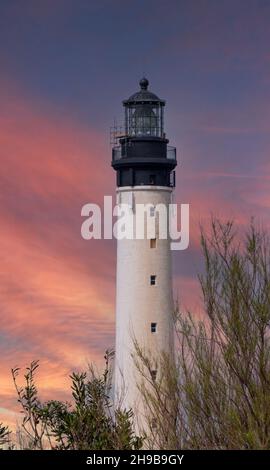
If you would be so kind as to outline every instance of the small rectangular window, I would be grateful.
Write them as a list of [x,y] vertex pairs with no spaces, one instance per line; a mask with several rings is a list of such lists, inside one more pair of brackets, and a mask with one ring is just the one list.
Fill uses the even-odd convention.
[[150,208],[150,217],[154,217],[155,215],[155,208],[156,207],[152,206]]
[[157,375],[157,370],[151,370],[151,377],[153,381],[156,381]]
[[152,322],[151,325],[151,333],[156,333],[157,329],[157,323]]
[[156,238],[152,238],[154,239],[150,239],[150,248],[156,248]]
[[156,275],[151,275],[150,278],[150,285],[155,285],[156,283]]

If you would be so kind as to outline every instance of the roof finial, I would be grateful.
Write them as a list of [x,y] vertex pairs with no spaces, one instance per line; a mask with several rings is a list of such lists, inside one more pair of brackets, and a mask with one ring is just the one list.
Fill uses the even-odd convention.
[[143,77],[140,81],[140,84],[141,90],[147,90],[149,84],[149,80],[148,82],[147,78]]

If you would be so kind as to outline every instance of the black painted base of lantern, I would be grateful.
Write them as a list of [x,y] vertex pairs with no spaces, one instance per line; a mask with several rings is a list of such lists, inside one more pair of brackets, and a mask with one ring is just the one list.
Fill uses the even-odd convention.
[[175,176],[172,170],[177,166],[175,148],[167,146],[168,140],[154,137],[144,137],[140,138],[136,137],[129,137],[120,140],[120,146],[115,148],[113,152],[113,157],[112,166],[117,172],[117,186],[133,186],[144,185],[171,186],[175,186]]

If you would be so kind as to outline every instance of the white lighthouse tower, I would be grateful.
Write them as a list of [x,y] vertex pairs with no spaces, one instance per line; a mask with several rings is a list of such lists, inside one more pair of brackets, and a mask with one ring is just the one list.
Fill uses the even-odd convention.
[[134,230],[133,237],[118,239],[117,244],[116,328],[115,371],[115,403],[126,409],[133,408],[137,429],[145,426],[146,419],[145,415],[146,411],[139,389],[142,379],[134,359],[136,342],[152,363],[150,374],[153,380],[159,376],[158,361],[162,353],[173,354],[173,305],[170,237],[162,238],[159,229],[161,221],[166,227],[168,220],[159,220],[167,216],[159,207],[168,208],[171,201],[173,189],[175,185],[176,149],[169,146],[164,131],[164,110],[165,102],[148,90],[148,80],[144,78],[140,81],[140,90],[123,102],[125,110],[125,132],[119,139],[119,145],[113,148],[112,165],[117,173],[117,204],[128,204],[134,226],[139,204],[147,205],[145,223],[154,224],[154,231],[148,239],[146,226],[144,238],[138,239]]

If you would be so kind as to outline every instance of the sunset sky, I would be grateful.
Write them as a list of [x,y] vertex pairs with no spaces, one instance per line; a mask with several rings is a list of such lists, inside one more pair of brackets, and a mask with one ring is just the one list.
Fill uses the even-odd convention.
[[122,101],[138,89],[138,81],[145,74],[150,82],[150,89],[166,101],[165,122],[167,135],[178,152],[176,203],[190,203],[191,221],[190,246],[187,251],[174,253],[174,289],[183,309],[200,310],[200,295],[196,275],[203,270],[199,244],[199,223],[207,224],[212,213],[224,219],[233,217],[242,228],[252,216],[269,226],[270,196],[270,2],[266,0],[124,0],[0,0],[0,313],[0,421],[13,422],[17,408],[10,372],[12,366],[26,367],[31,360],[39,359],[41,366],[38,382],[43,398],[66,398],[69,372],[86,366],[87,362],[100,363],[105,349],[114,346],[114,311],[116,247],[114,241],[86,241],[81,238],[81,208],[86,202],[102,203],[104,195],[115,194],[115,175],[110,166],[111,154],[109,130],[114,120],[122,121]]

